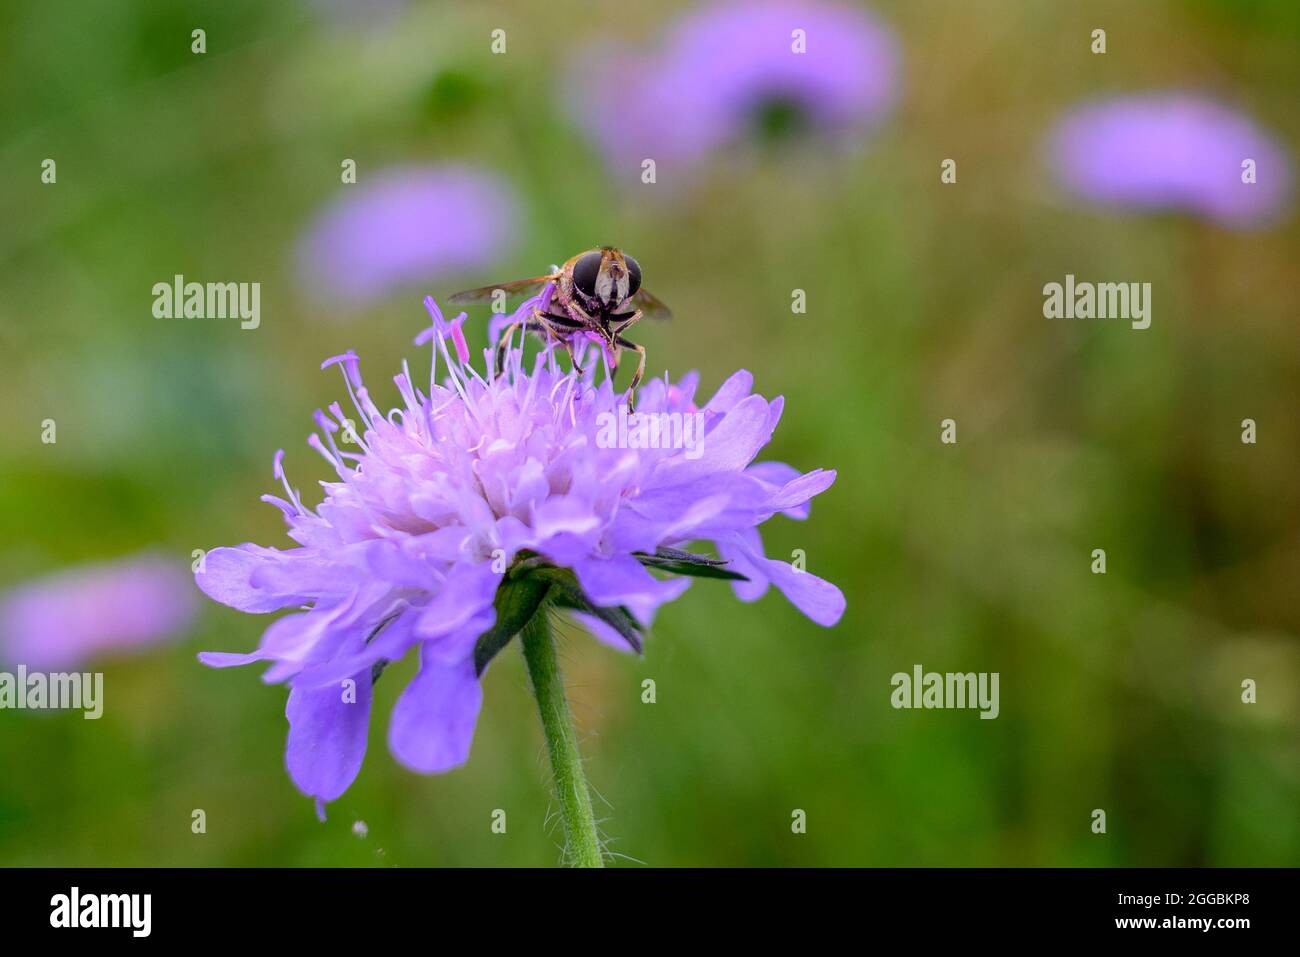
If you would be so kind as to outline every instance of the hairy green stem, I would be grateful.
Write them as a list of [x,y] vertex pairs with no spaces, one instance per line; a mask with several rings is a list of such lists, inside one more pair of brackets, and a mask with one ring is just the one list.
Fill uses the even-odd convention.
[[544,603],[523,628],[521,635],[523,652],[539,711],[548,749],[566,842],[566,858],[574,867],[600,867],[604,866],[588,785],[583,771],[572,714],[568,704],[547,614],[547,608]]

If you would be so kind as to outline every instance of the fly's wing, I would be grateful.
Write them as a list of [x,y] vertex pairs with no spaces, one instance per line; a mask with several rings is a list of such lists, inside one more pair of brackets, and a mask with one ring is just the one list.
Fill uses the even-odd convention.
[[671,310],[656,297],[642,287],[632,298],[632,303],[638,308],[642,310],[644,316],[648,318],[666,320],[672,317]]
[[553,275],[547,275],[491,285],[459,292],[449,297],[449,301],[453,303],[470,303],[490,301],[499,289],[510,297],[531,291],[542,286],[554,279]]

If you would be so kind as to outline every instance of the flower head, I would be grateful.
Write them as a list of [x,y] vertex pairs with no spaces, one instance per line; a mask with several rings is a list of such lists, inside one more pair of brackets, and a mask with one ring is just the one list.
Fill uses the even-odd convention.
[[[405,364],[394,380],[402,405],[385,413],[364,386],[357,357],[352,352],[326,361],[338,367],[360,428],[354,428],[337,402],[315,416],[320,431],[308,440],[336,472],[314,510],[305,505],[275,456],[274,473],[285,493],[264,498],[280,508],[297,547],[284,550],[249,544],[210,551],[197,582],[210,597],[246,612],[299,608],[268,627],[257,650],[247,654],[205,653],[200,659],[215,667],[267,661],[266,680],[289,682],[287,763],[294,782],[322,806],[348,788],[364,758],[372,682],[389,662],[418,647],[420,670],[398,700],[389,727],[389,747],[402,764],[421,772],[445,771],[466,761],[481,701],[479,677],[490,658],[529,619],[547,589],[605,642],[637,649],[659,606],[680,596],[694,575],[731,578],[741,598],[753,601],[772,583],[815,622],[830,626],[841,617],[845,599],[835,585],[764,555],[756,527],[778,512],[803,519],[810,499],[833,484],[833,471],[800,473],[786,464],[753,462],[776,428],[784,403],[751,393],[751,375],[738,371],[708,401],[696,403],[697,376],[642,385],[634,415],[606,379],[596,383],[603,352],[576,346],[577,368],[564,372],[551,346],[526,365],[522,345],[509,344],[501,375],[474,370],[460,327],[464,314],[448,323],[430,298],[433,326],[415,340],[432,342],[434,361],[425,391]],[[728,565],[679,548],[697,540],[713,540]],[[515,313],[523,317],[551,291],[549,287]],[[352,431],[357,451],[344,451],[338,437]]]
[[319,214],[298,243],[298,270],[303,286],[319,298],[363,304],[385,296],[408,284],[470,272],[489,264],[503,252],[513,231],[517,204],[507,184],[481,171],[454,166],[432,167],[412,166],[386,169],[362,178]]
[[1100,204],[1141,209],[1181,209],[1237,228],[1263,223],[1284,206],[1289,195],[1291,174],[1285,153],[1275,140],[1247,117],[1214,102],[1187,93],[1119,98],[1078,107],[1058,124],[1049,141],[1050,159],[1064,185],[1079,196]]
[[175,638],[187,629],[197,609],[194,594],[185,571],[176,562],[152,553],[130,558],[69,569],[16,587],[0,597],[0,659],[45,671],[72,668],[87,659],[103,653],[135,649]]
[[753,132],[778,132],[793,124],[818,134],[821,140],[852,142],[872,127],[888,112],[895,99],[899,56],[893,35],[862,7],[840,3],[781,0],[721,0],[679,19],[659,52],[648,55],[616,47],[580,58],[570,83],[575,112],[615,166],[638,170],[644,157],[680,164],[694,163]]

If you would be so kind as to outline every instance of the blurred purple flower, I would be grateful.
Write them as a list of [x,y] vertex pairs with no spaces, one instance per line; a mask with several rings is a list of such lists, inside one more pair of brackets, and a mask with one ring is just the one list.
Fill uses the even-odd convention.
[[[647,55],[621,48],[598,49],[579,59],[569,81],[575,116],[599,143],[613,166],[638,170],[643,159],[654,158],[657,163],[691,164],[743,137],[764,119],[764,110],[787,111],[824,139],[853,142],[885,116],[896,98],[899,54],[893,34],[865,9],[844,3],[789,0],[727,0],[702,7],[677,22],[659,53]],[[796,52],[796,31],[802,31],[803,52]]]
[[[815,623],[832,626],[844,611],[844,597],[834,585],[764,554],[756,527],[778,512],[804,519],[810,499],[832,485],[836,473],[819,469],[803,474],[782,463],[751,464],[777,426],[784,402],[751,394],[752,376],[738,371],[705,404],[695,405],[697,375],[642,385],[636,412],[700,413],[703,434],[691,447],[623,448],[600,437],[623,401],[607,379],[596,385],[597,354],[575,371],[563,372],[550,348],[525,372],[522,345],[510,345],[503,374],[483,377],[471,367],[459,317],[447,323],[429,298],[434,325],[415,341],[433,341],[434,361],[426,396],[405,366],[395,380],[404,405],[385,414],[364,387],[355,354],[334,357],[364,430],[353,452],[341,451],[334,436],[347,427],[339,403],[315,415],[321,431],[308,440],[337,473],[314,512],[303,505],[275,456],[274,472],[287,497],[264,496],[282,510],[297,548],[282,550],[249,544],[211,550],[196,581],[211,598],[253,614],[309,605],[270,624],[257,650],[248,654],[204,653],[199,660],[216,667],[269,662],[265,680],[289,682],[287,767],[295,784],[322,806],[345,792],[359,771],[366,748],[372,681],[386,665],[417,646],[421,667],[394,707],[388,733],[389,748],[403,765],[423,773],[446,771],[467,760],[482,697],[478,675],[500,643],[484,659],[482,638],[511,614],[500,595],[517,593],[519,576],[548,575],[598,639],[619,646],[636,646],[660,606],[683,593],[690,578],[657,578],[648,568],[679,574],[704,574],[664,547],[710,539],[748,580],[736,582],[739,597],[754,601],[772,583]],[[552,292],[549,286],[515,313],[521,318]],[[443,385],[435,382],[439,354],[449,367]],[[523,624],[510,624],[501,645]]]
[[173,639],[188,629],[198,605],[190,578],[175,560],[149,554],[126,559],[74,568],[17,586],[0,598],[0,659],[39,670],[57,671],[71,668],[100,653],[129,650]]
[[341,187],[341,195],[314,220],[300,241],[297,254],[300,282],[314,297],[325,301],[336,299],[359,305],[381,298],[408,284],[423,284],[454,275],[478,271],[502,254],[516,230],[517,203],[509,186],[494,175],[463,167],[398,167],[359,177],[358,184]]
[[[1286,154],[1276,140],[1245,116],[1214,102],[1185,93],[1123,97],[1080,106],[1059,122],[1049,141],[1050,160],[1064,185],[1083,198],[1100,204],[1141,209],[1179,209],[1196,213],[1229,226],[1244,227],[1261,223],[1284,208],[1290,192],[1291,174]],[[1256,183],[1243,182],[1243,162],[1254,160]]]

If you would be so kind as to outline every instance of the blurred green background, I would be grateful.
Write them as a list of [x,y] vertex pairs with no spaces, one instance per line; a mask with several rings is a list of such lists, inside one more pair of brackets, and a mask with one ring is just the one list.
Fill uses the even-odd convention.
[[[421,294],[533,274],[596,242],[628,248],[677,319],[641,330],[653,375],[699,368],[707,395],[736,367],[752,369],[758,392],[787,397],[785,418],[764,457],[840,472],[805,524],[777,518],[764,529],[770,556],[805,549],[810,569],[844,588],[849,611],[835,630],[819,630],[776,594],[744,606],[721,583],[701,582],[661,613],[643,659],[620,656],[574,632],[561,653],[611,850],[652,865],[1292,865],[1300,863],[1300,418],[1296,216],[1258,232],[1230,232],[1188,217],[1105,214],[1062,201],[1042,164],[1041,139],[1060,112],[1093,95],[1193,87],[1242,106],[1300,156],[1300,8],[1289,2],[883,2],[871,5],[902,45],[901,99],[858,154],[791,145],[718,158],[684,188],[642,190],[614,177],[557,96],[569,48],[608,35],[648,43],[688,4],[409,4],[361,24],[337,21],[308,3],[61,1],[0,6],[0,409],[0,585],[160,543],[188,566],[192,549],[246,541],[288,546],[278,511],[260,503],[279,446],[309,504],[326,468],[304,445],[312,410],[341,397],[337,375],[318,371],[321,358],[355,348],[378,396],[404,356],[423,369]],[[379,682],[369,755],[358,780],[321,825],[283,771],[284,688],[262,686],[253,672],[203,669],[195,651],[251,649],[268,621],[206,602],[192,634],[145,654],[105,659],[105,716],[0,711],[0,865],[551,865],[561,854],[540,730],[517,651],[492,666],[470,763],[447,776],[421,777],[398,767],[384,744],[388,710],[414,665],[397,665]],[[366,173],[396,163],[450,161],[492,170],[514,185],[524,209],[517,241],[489,270],[439,279],[361,309],[317,305],[293,280],[293,244],[320,207],[339,196],[342,158]],[[1153,326],[1044,321],[1041,287],[1067,274],[1153,283]],[[150,288],[174,275],[262,282],[262,326],[154,320]],[[889,676],[919,663],[934,671],[999,671],[1002,715],[891,709]],[[958,420],[958,445],[939,444],[940,420]],[[939,184],[943,158],[959,160],[958,185]],[[490,54],[489,31],[508,30],[508,55]],[[39,182],[44,157],[58,157],[58,185]],[[1088,33],[1105,27],[1110,51],[1091,55]],[[1094,547],[1108,550],[1108,575],[1088,571]],[[808,291],[808,314],[790,315],[792,289]],[[1240,443],[1244,417],[1259,422],[1259,444]],[[1259,682],[1258,704],[1240,703],[1243,678]],[[42,419],[58,421],[58,444],[40,443]],[[207,30],[207,55],[189,52],[193,28]],[[1091,833],[1091,809],[1107,810],[1108,834]],[[658,682],[657,704],[640,703],[645,677]],[[793,808],[807,811],[807,834],[790,832]],[[206,810],[207,834],[191,833],[193,809]],[[489,830],[496,808],[508,812],[506,835]],[[485,341],[480,307],[471,342]]]

